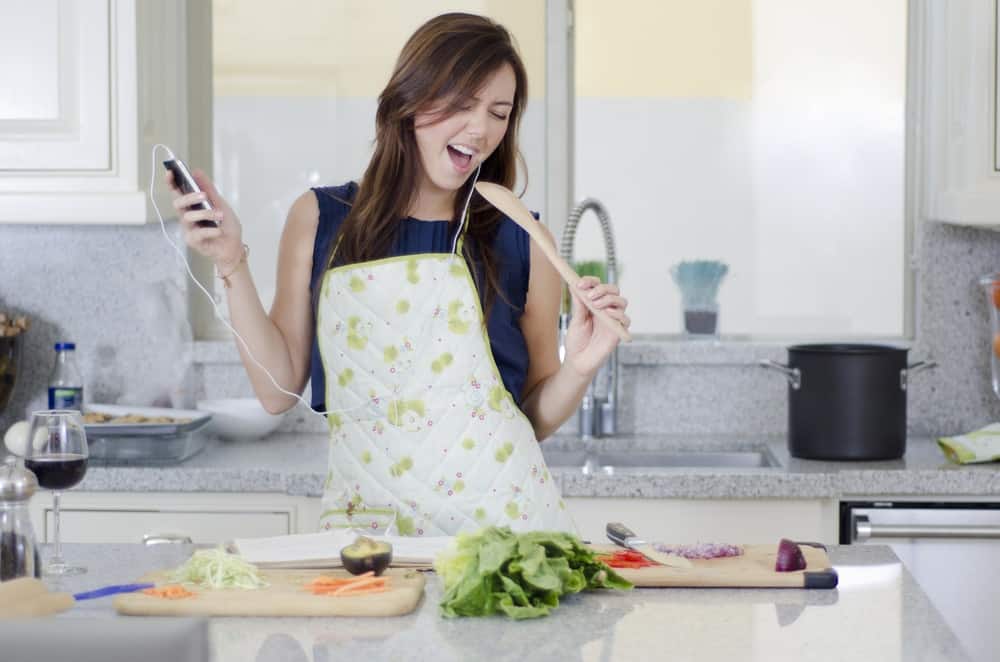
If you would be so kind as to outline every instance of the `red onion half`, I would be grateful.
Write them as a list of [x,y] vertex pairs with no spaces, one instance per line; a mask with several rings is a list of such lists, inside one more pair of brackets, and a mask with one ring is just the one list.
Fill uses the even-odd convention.
[[784,572],[801,570],[806,568],[806,560],[799,546],[795,543],[787,539],[782,538],[779,544],[776,558],[775,571],[780,572]]

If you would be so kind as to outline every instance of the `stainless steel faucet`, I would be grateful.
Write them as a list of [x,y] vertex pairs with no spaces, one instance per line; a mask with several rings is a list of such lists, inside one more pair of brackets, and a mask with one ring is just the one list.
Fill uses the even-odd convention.
[[[612,435],[616,433],[616,413],[618,378],[618,351],[616,347],[606,365],[602,367],[587,388],[579,410],[579,432],[582,440],[590,440],[598,436]],[[571,211],[562,236],[560,254],[568,263],[573,264],[573,250],[577,228],[582,215],[589,210],[594,211],[601,226],[605,249],[606,283],[617,284],[617,266],[615,246],[610,217],[604,205],[596,199],[586,198]],[[568,329],[570,317],[569,299],[565,299],[559,322],[559,342],[560,360],[565,357],[565,336]],[[604,373],[606,390],[603,395],[598,392],[595,385]]]

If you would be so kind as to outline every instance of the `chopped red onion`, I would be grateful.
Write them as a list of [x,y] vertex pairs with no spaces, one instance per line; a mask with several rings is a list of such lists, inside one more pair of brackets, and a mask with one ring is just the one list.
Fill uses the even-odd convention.
[[726,557],[739,556],[744,553],[743,547],[737,545],[718,543],[701,543],[686,545],[668,545],[657,543],[653,546],[659,552],[676,555],[689,559],[709,559]]

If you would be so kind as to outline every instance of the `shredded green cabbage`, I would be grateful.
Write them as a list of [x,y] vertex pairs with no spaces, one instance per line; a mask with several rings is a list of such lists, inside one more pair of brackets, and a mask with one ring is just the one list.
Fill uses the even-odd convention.
[[221,547],[196,551],[184,564],[178,567],[170,577],[171,582],[195,585],[206,588],[228,588],[257,589],[269,585],[261,579],[257,567],[247,562],[238,555],[228,553]]

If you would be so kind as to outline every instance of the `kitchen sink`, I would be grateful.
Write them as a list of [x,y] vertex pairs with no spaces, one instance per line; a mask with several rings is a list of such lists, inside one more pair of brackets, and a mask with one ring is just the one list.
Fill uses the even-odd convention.
[[543,446],[543,455],[549,468],[577,468],[585,474],[599,473],[611,475],[617,472],[670,470],[695,468],[708,469],[767,469],[778,468],[778,463],[767,449],[740,451],[673,451],[659,452],[637,451],[602,452],[588,453],[584,451],[546,451]]

